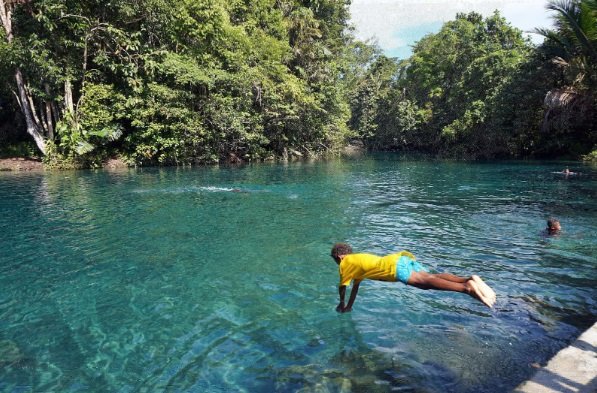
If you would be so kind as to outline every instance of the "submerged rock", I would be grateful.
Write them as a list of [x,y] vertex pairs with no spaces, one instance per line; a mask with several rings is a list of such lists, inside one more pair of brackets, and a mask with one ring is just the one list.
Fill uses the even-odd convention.
[[0,363],[8,363],[12,362],[17,361],[22,357],[22,355],[16,343],[10,340],[0,340]]
[[33,360],[27,357],[23,354],[18,346],[14,341],[8,340],[0,340],[0,368],[10,367],[23,368],[32,364]]

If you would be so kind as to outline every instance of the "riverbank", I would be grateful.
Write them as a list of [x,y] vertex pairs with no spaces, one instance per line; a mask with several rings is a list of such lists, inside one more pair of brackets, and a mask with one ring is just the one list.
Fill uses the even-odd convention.
[[5,158],[0,160],[0,171],[39,171],[44,170],[44,165],[40,159],[32,158]]
[[[13,157],[11,158],[0,158],[0,171],[42,171],[47,169],[40,158],[26,157]],[[353,158],[358,157],[364,154],[366,150],[362,144],[349,144],[340,152],[340,156]],[[119,169],[131,167],[131,165],[127,164],[122,158],[109,158],[101,164],[101,168],[108,169]],[[243,160],[237,159],[230,159],[222,162],[228,164],[240,164],[245,162]],[[313,157],[308,158],[304,157],[295,156],[290,159],[286,159],[282,161],[291,161],[298,160],[313,159]],[[51,169],[65,169],[63,168],[57,167]],[[84,169],[87,167],[80,167],[79,169]]]
[[[5,171],[9,172],[12,171],[16,172],[25,171],[43,171],[50,168],[46,167],[41,159],[29,157],[15,157],[11,158],[4,158],[0,159],[0,171]],[[111,158],[102,163],[101,167],[105,169],[116,169],[127,168],[130,166],[120,158]],[[49,169],[64,169],[66,168],[51,168]],[[88,169],[83,167],[78,169]],[[67,169],[73,169],[72,167]]]

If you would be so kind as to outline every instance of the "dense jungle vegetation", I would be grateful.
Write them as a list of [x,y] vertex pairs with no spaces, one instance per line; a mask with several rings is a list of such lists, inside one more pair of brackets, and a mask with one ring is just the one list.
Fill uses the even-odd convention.
[[548,3],[556,22],[553,30],[538,30],[545,38],[543,45],[535,46],[497,13],[486,18],[476,13],[459,14],[436,34],[429,34],[417,42],[409,59],[388,58],[373,44],[356,40],[349,25],[349,0],[2,0],[0,11],[3,26],[0,41],[0,154],[5,155],[39,155],[51,166],[95,166],[114,156],[135,165],[211,163],[221,161],[235,162],[313,156],[340,151],[348,143],[361,143],[371,150],[393,150],[467,159],[490,158],[597,158],[596,117],[597,0],[555,1]]

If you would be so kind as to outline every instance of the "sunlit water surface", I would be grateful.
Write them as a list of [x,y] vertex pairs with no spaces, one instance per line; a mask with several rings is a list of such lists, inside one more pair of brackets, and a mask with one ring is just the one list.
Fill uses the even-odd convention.
[[[597,169],[579,165],[570,168],[583,174],[566,178],[555,172],[564,168],[562,163],[464,163],[407,161],[394,156],[378,156],[349,161],[260,165],[233,168],[151,169],[14,174],[0,172],[0,391],[5,392],[160,392],[504,392],[512,389],[596,320]],[[492,311],[463,294],[419,290],[394,283],[364,282],[352,314],[336,314],[338,270],[328,253],[335,241],[349,241],[356,250],[383,254],[407,248],[431,268],[463,275],[478,273],[498,292],[497,306]],[[559,237],[544,237],[540,233],[548,216],[558,216],[565,230]]]

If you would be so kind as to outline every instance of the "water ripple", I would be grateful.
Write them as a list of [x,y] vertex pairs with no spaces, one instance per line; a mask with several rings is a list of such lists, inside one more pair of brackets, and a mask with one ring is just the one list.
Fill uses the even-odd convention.
[[[0,391],[240,392],[360,392],[419,391],[436,392],[507,392],[532,373],[531,363],[543,363],[596,319],[596,173],[584,167],[585,176],[567,180],[550,174],[558,164],[479,164],[406,161],[385,156],[360,160],[248,166],[241,168],[145,169],[116,172],[94,171],[13,175],[0,174],[0,199],[11,202],[0,205],[0,287]],[[382,254],[407,248],[432,269],[463,275],[478,273],[499,293],[496,307],[490,310],[462,294],[419,290],[395,283],[363,282],[352,314],[336,314],[338,268],[328,256],[331,244],[341,240],[350,241],[357,250]],[[558,215],[565,229],[559,238],[541,236],[546,216]]]

